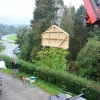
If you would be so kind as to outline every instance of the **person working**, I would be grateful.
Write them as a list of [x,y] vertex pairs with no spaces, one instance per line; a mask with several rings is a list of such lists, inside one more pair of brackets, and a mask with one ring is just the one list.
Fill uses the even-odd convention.
[[12,69],[14,77],[14,78],[18,75],[19,65],[16,61],[15,59],[11,64]]

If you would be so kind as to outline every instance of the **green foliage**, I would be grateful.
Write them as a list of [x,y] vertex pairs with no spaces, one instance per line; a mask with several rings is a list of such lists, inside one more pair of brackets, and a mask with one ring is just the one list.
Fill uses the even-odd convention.
[[73,31],[74,25],[74,21],[73,17],[75,16],[75,8],[72,6],[68,6],[70,7],[66,7],[65,6],[64,11],[61,22],[60,24],[62,25],[60,25],[62,29],[69,33],[70,37],[70,40],[74,35],[74,29]]
[[2,72],[12,75],[12,70],[10,69],[0,69],[0,72]]
[[19,44],[20,48],[23,44],[24,46],[27,42],[28,44],[28,35],[29,29],[26,27],[19,27],[19,29],[17,33],[17,38],[16,43]]
[[[100,100],[100,86],[99,84],[94,82],[95,81],[90,81],[84,78],[78,77],[75,75],[68,73],[65,72],[60,70],[51,69],[38,67],[35,65],[31,63],[21,60],[17,60],[20,65],[20,71],[28,74],[36,76],[37,79],[43,80],[51,84],[57,85],[56,86],[65,91],[74,92],[72,93],[80,94],[82,88],[86,88],[86,99],[89,100]],[[2,57],[6,62],[8,68],[10,68],[11,61],[10,61],[11,59],[10,58],[6,56],[4,58],[2,55]],[[0,56],[1,58],[1,54]]]
[[7,68],[11,68],[11,63],[13,58],[11,58],[8,56],[4,55],[0,55],[0,58],[3,58],[1,59],[5,61],[5,64]]
[[38,61],[37,62],[38,65],[43,67],[46,68],[46,67],[49,68],[57,69],[62,70],[66,70],[66,67],[68,67],[68,64],[66,58],[69,53],[67,53],[69,52],[63,49],[56,48],[52,47],[48,48],[42,48],[42,50],[37,53],[37,58],[40,60]]
[[89,75],[91,78],[96,78],[94,79],[99,78],[100,80],[100,41],[98,41],[98,37],[93,37],[95,38],[90,38],[84,47],[79,53],[77,57],[77,61],[79,61],[81,65],[82,67],[83,65],[83,67],[86,71],[85,70],[83,74]]
[[[93,100],[91,99],[98,100],[100,99],[100,90],[99,92],[100,88],[99,84],[94,83],[93,81],[89,81],[83,78],[79,77],[78,77],[75,75],[74,75],[60,71],[51,69],[38,67],[33,64],[29,63],[20,60],[18,61],[20,65],[20,71],[24,72],[28,74],[30,74],[36,76],[37,79],[43,80],[51,84],[53,84],[60,88],[61,89],[65,91],[73,92],[74,93],[79,94],[81,93],[81,89],[84,88],[86,88],[87,92],[86,90],[86,98],[89,100]],[[92,93],[95,92],[94,94]]]
[[68,61],[69,65],[68,69],[67,70],[68,72],[77,74],[78,75],[79,75],[79,71],[81,68],[80,63],[76,61]]
[[88,39],[88,41],[84,47],[80,52],[77,57],[77,59],[81,64],[81,65],[85,67],[90,67],[94,65],[92,65],[93,63],[94,62],[98,59],[100,55],[99,56],[100,46],[100,40],[99,42],[97,37],[93,37],[95,38]]
[[27,53],[27,58],[30,58],[27,60],[32,60],[34,59],[35,61],[37,53],[37,52],[41,50],[42,46],[41,45],[41,34],[47,30],[52,24],[58,24],[57,22],[59,18],[58,19],[58,14],[60,17],[60,13],[62,12],[58,13],[61,8],[63,5],[63,1],[61,0],[36,0],[36,8],[33,14],[34,14],[33,19],[31,21],[31,25],[30,25],[32,28],[30,31],[28,35],[29,39],[29,44],[26,49],[28,50]]
[[16,41],[15,40],[17,39],[16,34],[14,35],[10,35],[12,36],[7,37],[8,39]]
[[30,60],[29,57],[29,51],[28,44],[26,44],[21,47],[21,51],[19,55],[19,58],[25,60],[26,61]]
[[[69,43],[70,47],[69,50],[70,54],[69,59],[74,60],[76,60],[77,55],[81,49],[87,41],[87,38],[91,36],[92,33],[87,32],[90,31],[90,28],[87,28],[83,26],[83,16],[84,16],[86,12],[84,7],[82,4],[75,12],[75,8],[74,6],[70,6],[64,7],[63,0],[35,0],[36,2],[36,8],[34,12],[33,13],[33,18],[30,22],[31,29],[29,29],[28,35],[24,34],[24,37],[22,34],[21,38],[19,35],[16,43],[18,43],[23,49],[24,47],[26,48],[22,51],[25,52],[21,54],[22,59],[24,58],[26,60],[31,60],[36,59],[37,52],[41,50],[42,46],[41,45],[41,34],[44,32],[53,24],[59,25],[62,29],[69,33],[70,37]],[[27,31],[25,29],[23,32],[21,31],[17,33],[27,33]],[[28,38],[28,42],[27,44],[27,40]]]
[[[70,46],[69,51],[71,55],[70,56],[71,61],[72,60],[76,60],[77,55],[81,49],[85,44],[87,41],[88,36],[89,38],[89,34],[86,27],[84,27],[83,22],[84,18],[82,17],[84,16],[86,12],[85,13],[85,9],[83,5],[81,5],[77,10],[75,13],[74,15],[73,13],[73,17],[72,17],[74,21],[74,26],[72,26],[74,34],[74,35],[70,40]],[[71,34],[73,33],[68,33]]]
[[61,19],[63,14],[64,4],[63,0],[52,0],[53,11],[52,12],[54,15],[52,19],[51,24],[59,26],[60,24],[60,19]]
[[16,43],[20,45],[18,46],[22,49],[21,50],[19,57],[20,59],[29,60],[29,57],[26,56],[29,56],[29,49],[28,51],[29,47],[29,39],[28,34],[30,29],[26,27],[21,27],[23,26],[19,27],[19,31],[17,33],[17,38]]
[[17,28],[16,28],[12,25],[4,25],[0,23],[0,35],[6,35],[10,34],[15,33],[17,32]]
[[94,25],[93,31],[90,31],[89,33],[91,37],[93,37],[98,36],[100,41],[100,27],[99,29],[98,25]]

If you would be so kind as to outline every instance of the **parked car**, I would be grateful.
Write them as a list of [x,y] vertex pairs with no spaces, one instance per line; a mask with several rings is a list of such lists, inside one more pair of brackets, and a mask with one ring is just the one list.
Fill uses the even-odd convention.
[[16,47],[13,51],[14,54],[16,55],[20,53],[20,48]]

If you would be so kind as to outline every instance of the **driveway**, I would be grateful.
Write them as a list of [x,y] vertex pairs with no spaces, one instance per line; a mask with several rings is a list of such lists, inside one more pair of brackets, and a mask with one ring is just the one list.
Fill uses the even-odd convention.
[[13,77],[13,76],[6,74],[2,72],[0,72],[0,76],[3,80],[2,90],[2,94],[0,96],[0,100],[48,100],[50,94],[47,93],[37,86],[36,85],[33,87],[28,86],[26,87],[25,83],[24,85],[22,81],[18,79]]

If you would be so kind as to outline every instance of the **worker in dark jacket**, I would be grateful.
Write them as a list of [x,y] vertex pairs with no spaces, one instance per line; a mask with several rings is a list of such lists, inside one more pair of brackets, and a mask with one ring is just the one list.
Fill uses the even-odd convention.
[[14,77],[14,78],[18,75],[19,65],[16,61],[15,59],[11,64],[12,69]]

